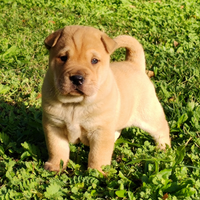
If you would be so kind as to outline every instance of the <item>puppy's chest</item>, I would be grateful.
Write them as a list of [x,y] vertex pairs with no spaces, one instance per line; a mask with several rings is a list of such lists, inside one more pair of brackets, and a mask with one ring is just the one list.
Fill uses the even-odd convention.
[[53,116],[55,117],[52,118],[53,122],[54,123],[55,123],[59,126],[64,128],[65,130],[65,134],[67,135],[69,142],[74,143],[76,143],[83,140],[87,140],[87,134],[91,129],[91,124],[92,126],[91,120],[87,118],[87,112],[83,109],[81,107],[67,106],[62,106],[64,107],[60,108],[60,112]]

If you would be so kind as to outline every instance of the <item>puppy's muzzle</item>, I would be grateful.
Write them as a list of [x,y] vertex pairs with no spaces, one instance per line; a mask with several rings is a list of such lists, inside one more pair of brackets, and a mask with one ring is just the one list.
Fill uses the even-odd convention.
[[72,75],[74,76],[70,76],[69,78],[72,83],[77,86],[79,86],[83,84],[85,79],[84,78],[83,76],[79,75]]

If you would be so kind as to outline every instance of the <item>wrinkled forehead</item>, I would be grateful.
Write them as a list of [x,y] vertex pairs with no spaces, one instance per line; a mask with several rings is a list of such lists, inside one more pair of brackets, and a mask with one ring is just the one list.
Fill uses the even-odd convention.
[[76,30],[67,29],[63,31],[62,37],[61,38],[59,42],[62,46],[64,48],[68,46],[73,46],[78,52],[89,49],[93,49],[100,50],[104,49],[104,46],[101,40],[101,32],[91,27],[83,27],[85,28],[80,28]]

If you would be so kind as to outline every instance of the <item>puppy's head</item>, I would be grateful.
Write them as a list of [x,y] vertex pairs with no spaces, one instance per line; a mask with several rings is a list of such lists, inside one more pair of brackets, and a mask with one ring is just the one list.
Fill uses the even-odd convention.
[[78,99],[82,100],[86,96],[92,96],[96,94],[103,81],[105,81],[108,73],[109,67],[110,54],[112,53],[116,45],[115,41],[110,38],[102,32],[96,29],[91,27],[79,26],[68,26],[55,32],[48,36],[45,40],[45,44],[46,48],[50,51],[49,64],[49,69],[53,82],[57,97],[64,103],[69,102],[73,99],[72,101],[79,101]]

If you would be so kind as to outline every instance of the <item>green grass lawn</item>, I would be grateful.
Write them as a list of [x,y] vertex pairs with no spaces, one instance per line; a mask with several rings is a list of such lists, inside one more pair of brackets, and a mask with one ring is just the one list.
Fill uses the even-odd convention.
[[[151,0],[146,1],[122,0],[93,0],[89,1],[79,0],[31,0],[1,0],[0,5],[0,122],[0,199],[4,200],[17,199],[51,199],[55,200],[70,199],[98,199],[163,200],[181,200],[200,199],[200,50],[200,0],[163,0],[159,1]],[[48,156],[41,123],[41,87],[48,64],[48,52],[45,48],[43,42],[46,37],[54,31],[65,26],[74,24],[92,26],[106,32],[111,38],[123,34],[131,35],[137,38],[142,44],[145,50],[147,68],[154,71],[155,75],[152,79],[156,88],[157,94],[163,106],[170,126],[172,142],[172,148],[163,152],[156,149],[153,139],[145,132],[137,128],[126,129],[116,143],[111,166],[104,167],[108,177],[105,178],[95,170],[87,170],[87,160],[89,148],[81,144],[70,146],[71,152],[71,158],[67,170],[58,174],[44,170],[43,166]],[[112,60],[121,60],[125,59],[124,50],[119,50],[112,55]]]

